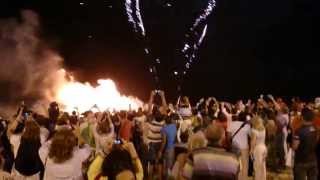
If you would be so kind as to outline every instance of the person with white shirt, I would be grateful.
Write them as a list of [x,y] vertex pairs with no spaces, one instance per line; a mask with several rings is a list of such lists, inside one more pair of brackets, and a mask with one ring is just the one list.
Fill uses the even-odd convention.
[[288,129],[287,129],[289,122],[289,111],[287,106],[283,103],[281,99],[277,100],[276,101],[272,95],[269,95],[269,97],[273,103],[277,112],[276,118],[275,120],[277,127],[276,143],[277,145],[277,155],[279,158],[279,163],[278,161],[279,168],[277,169],[282,170],[286,169],[285,168],[287,155],[287,143],[286,141],[288,133]]
[[242,167],[239,174],[239,180],[244,180],[248,179],[248,175],[249,155],[249,145],[248,138],[250,134],[251,130],[249,123],[247,123],[246,114],[247,113],[241,112],[238,116],[237,120],[231,122],[229,128],[228,126],[228,131],[231,137],[233,137],[232,142],[232,147],[237,148],[240,154],[240,159],[241,167]]
[[81,167],[82,169],[82,163],[90,156],[91,152],[91,148],[87,145],[82,148],[78,148],[76,137],[71,130],[67,129],[62,129],[57,131],[51,141],[49,141],[40,148],[39,153],[42,162],[43,162],[45,169],[44,176],[44,180],[79,180],[83,179],[82,174]]
[[102,150],[102,148],[109,139],[111,139],[115,138],[114,127],[110,117],[107,113],[100,113],[98,116],[98,121],[91,126],[92,129],[91,130],[93,134],[95,141],[96,149],[96,153],[100,153]]
[[251,137],[250,148],[250,154],[253,158],[254,176],[254,180],[266,180],[267,178],[266,163],[267,152],[267,148],[265,143],[266,135],[266,131],[263,122],[263,120],[258,116],[252,118],[251,122],[252,126],[250,137]]

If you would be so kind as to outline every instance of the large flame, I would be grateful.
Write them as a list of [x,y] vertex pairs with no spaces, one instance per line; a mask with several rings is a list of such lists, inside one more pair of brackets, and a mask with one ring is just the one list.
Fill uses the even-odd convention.
[[114,82],[110,79],[98,79],[98,86],[94,87],[88,83],[81,83],[74,80],[67,81],[62,84],[59,89],[56,96],[57,101],[64,106],[64,111],[70,112],[77,109],[80,113],[84,112],[88,110],[99,111],[103,111],[107,110],[111,111],[116,110],[137,110],[138,108],[143,106],[143,103],[137,98],[129,96],[124,96],[120,94]]

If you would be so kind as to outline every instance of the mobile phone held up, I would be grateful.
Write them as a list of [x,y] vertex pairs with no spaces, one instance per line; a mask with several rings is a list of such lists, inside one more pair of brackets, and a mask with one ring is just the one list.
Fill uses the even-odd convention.
[[24,119],[27,120],[29,116],[29,113],[24,113]]
[[160,94],[161,92],[161,90],[155,90],[155,94]]
[[114,142],[115,145],[119,145],[123,144],[122,140],[120,139],[115,139]]

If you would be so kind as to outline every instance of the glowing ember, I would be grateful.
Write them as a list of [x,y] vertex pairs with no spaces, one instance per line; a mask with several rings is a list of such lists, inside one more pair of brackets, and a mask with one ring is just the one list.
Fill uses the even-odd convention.
[[[72,80],[63,84],[59,89],[56,98],[59,103],[65,106],[65,111],[70,112],[77,109],[81,113],[90,110],[96,111],[98,109],[102,111],[109,110],[111,111],[116,110],[129,110],[130,107],[132,110],[136,110],[144,105],[138,98],[124,96],[119,93],[114,82],[109,79],[101,79],[96,82],[98,82],[98,86],[94,87],[88,83],[82,83]],[[98,108],[92,108],[96,106]]]

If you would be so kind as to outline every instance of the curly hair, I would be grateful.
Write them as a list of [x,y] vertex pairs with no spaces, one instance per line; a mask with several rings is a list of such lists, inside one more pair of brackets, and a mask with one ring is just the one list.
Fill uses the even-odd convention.
[[57,131],[54,136],[52,140],[52,143],[49,150],[49,158],[54,159],[52,160],[56,163],[62,163],[72,158],[73,154],[74,148],[77,144],[77,140],[76,137],[71,130],[67,129],[62,129],[58,131]]

